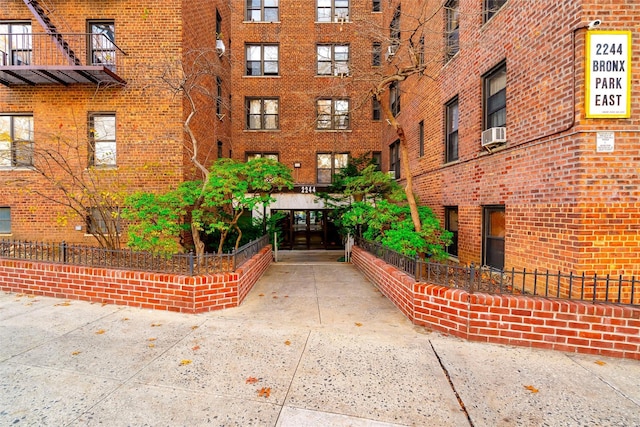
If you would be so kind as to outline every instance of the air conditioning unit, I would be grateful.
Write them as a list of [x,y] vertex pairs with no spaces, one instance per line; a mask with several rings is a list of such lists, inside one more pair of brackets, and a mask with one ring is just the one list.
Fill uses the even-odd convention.
[[388,45],[387,51],[385,55],[385,59],[388,61],[390,61],[395,55],[397,51],[398,47],[398,45],[390,45],[389,47]]
[[222,56],[225,52],[226,49],[223,41],[224,40],[218,39],[216,41],[216,50],[219,56]]
[[506,135],[506,127],[493,127],[482,132],[482,147],[489,148],[499,144],[505,143],[507,142]]
[[387,173],[390,178],[395,180],[396,178],[396,172],[395,170],[391,170],[387,172]]

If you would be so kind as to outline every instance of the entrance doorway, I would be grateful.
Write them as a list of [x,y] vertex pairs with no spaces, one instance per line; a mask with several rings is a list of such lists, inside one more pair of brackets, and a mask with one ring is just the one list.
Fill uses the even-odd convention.
[[280,245],[281,249],[315,250],[322,249],[326,250],[333,249],[343,249],[342,241],[333,222],[333,210],[318,209],[314,210],[272,210],[273,213],[281,212],[285,216],[278,223],[282,232],[282,241]]
[[483,264],[502,270],[504,267],[505,243],[505,230],[506,226],[505,219],[505,208],[501,206],[499,207],[484,207],[483,236]]

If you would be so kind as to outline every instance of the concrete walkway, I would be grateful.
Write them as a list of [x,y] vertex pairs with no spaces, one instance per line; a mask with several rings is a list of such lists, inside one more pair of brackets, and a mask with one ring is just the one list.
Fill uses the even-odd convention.
[[319,263],[312,262],[312,253],[280,253],[280,262],[272,265],[240,307],[197,316],[4,293],[0,294],[0,425],[5,426],[292,426],[640,426],[640,362],[466,342],[416,328],[351,265],[331,262],[335,252]]

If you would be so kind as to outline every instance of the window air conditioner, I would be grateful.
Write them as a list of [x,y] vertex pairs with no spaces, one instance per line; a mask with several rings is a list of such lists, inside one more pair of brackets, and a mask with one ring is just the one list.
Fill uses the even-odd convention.
[[387,173],[390,178],[395,180],[396,178],[396,171],[394,170],[389,170]]
[[482,147],[488,148],[500,144],[507,142],[506,137],[506,127],[493,127],[482,132]]
[[385,59],[388,61],[390,61],[393,56],[395,56],[398,46],[396,45],[390,45],[389,47],[388,45],[387,51],[385,55]]
[[222,56],[225,52],[225,46],[223,40],[219,39],[217,39],[216,42],[216,50],[219,56]]

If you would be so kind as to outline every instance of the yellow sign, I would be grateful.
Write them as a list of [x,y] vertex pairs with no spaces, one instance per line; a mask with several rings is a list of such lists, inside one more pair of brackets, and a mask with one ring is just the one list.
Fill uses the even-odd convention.
[[586,37],[586,118],[629,118],[631,114],[631,31],[588,31]]

